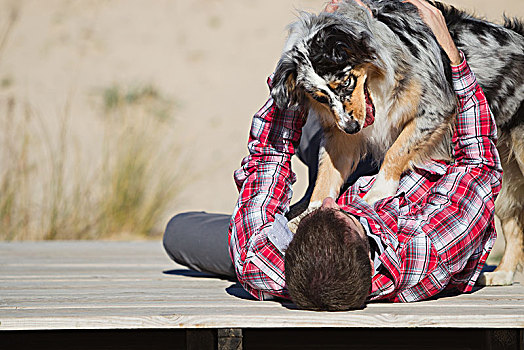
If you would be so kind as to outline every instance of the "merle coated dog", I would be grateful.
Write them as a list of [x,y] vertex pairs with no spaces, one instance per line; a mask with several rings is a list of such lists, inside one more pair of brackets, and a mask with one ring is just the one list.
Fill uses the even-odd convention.
[[[371,155],[381,164],[375,183],[364,199],[371,203],[395,193],[401,174],[406,170],[430,158],[449,160],[453,123],[457,110],[457,100],[452,87],[449,60],[430,30],[421,19],[415,6],[398,0],[362,0],[370,8],[371,13],[350,0],[345,0],[335,13],[321,13],[317,15],[302,13],[298,21],[290,26],[290,34],[273,78],[272,96],[280,109],[300,106],[319,119],[324,131],[324,140],[321,148],[318,177],[307,211],[289,223],[292,230],[304,215],[320,205],[323,198],[330,196],[336,198],[342,185],[364,156]],[[512,283],[515,270],[524,259],[524,27],[521,21],[505,18],[505,25],[494,24],[442,3],[432,2],[444,15],[450,32],[458,48],[462,50],[486,95],[497,124],[499,137],[498,146],[504,170],[502,190],[496,203],[496,213],[501,221],[506,243],[506,251],[496,271],[482,275],[478,282],[489,285],[503,285]]]

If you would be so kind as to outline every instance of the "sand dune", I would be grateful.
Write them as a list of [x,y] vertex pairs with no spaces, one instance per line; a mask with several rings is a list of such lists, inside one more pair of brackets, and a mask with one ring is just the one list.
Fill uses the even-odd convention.
[[[286,35],[285,26],[294,19],[297,9],[319,12],[325,2],[316,0],[254,0],[244,1],[222,0],[196,0],[192,1],[86,0],[81,1],[49,0],[2,1],[0,5],[0,26],[5,27],[9,8],[17,7],[18,19],[0,52],[0,79],[6,83],[0,88],[0,103],[5,105],[8,97],[29,103],[53,130],[57,128],[59,112],[67,105],[69,109],[71,132],[77,143],[75,147],[86,153],[86,159],[96,159],[101,135],[96,92],[113,84],[150,84],[168,98],[176,102],[174,131],[169,137],[175,139],[188,158],[184,166],[187,177],[192,179],[166,213],[165,218],[180,211],[199,210],[228,213],[232,210],[237,194],[231,175],[246,152],[246,144],[251,117],[264,102],[268,93],[265,81],[277,62]],[[450,2],[497,21],[505,11],[508,15],[524,16],[523,0],[456,0]],[[298,197],[303,192],[306,180],[304,169],[295,163],[299,180],[295,188]],[[172,163],[173,172],[181,165]]]

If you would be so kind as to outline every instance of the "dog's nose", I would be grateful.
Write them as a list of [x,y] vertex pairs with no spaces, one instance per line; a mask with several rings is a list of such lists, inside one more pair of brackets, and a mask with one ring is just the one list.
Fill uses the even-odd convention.
[[354,134],[360,131],[361,128],[360,127],[359,123],[353,120],[352,120],[344,127],[344,131],[349,134]]

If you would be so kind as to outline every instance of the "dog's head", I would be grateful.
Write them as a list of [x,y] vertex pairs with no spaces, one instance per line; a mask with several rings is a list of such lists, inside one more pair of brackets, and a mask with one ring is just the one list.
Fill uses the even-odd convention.
[[374,108],[367,84],[367,78],[376,58],[371,43],[371,35],[364,25],[336,14],[323,13],[317,16],[308,15],[292,28],[287,47],[280,60],[274,73],[271,94],[279,108],[287,108],[308,102],[321,108],[327,108],[333,115],[335,125],[341,130],[350,134],[356,133],[371,123],[374,117]]

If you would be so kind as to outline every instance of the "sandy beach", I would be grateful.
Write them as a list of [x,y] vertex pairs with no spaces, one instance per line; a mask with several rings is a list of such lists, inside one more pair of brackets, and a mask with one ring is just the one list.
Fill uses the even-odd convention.
[[[172,123],[162,137],[170,142],[168,148],[159,148],[156,156],[164,159],[173,172],[184,172],[184,184],[162,215],[164,223],[173,213],[190,210],[230,213],[238,195],[231,176],[246,153],[246,144],[251,117],[266,100],[268,92],[265,80],[276,66],[286,35],[286,25],[294,20],[298,10],[317,12],[322,9],[325,1],[311,0],[254,0],[244,1],[222,0],[199,0],[187,1],[157,0],[150,2],[135,0],[87,0],[79,1],[57,0],[32,0],[16,1],[0,0],[0,29],[6,31],[10,11],[14,9],[17,17],[0,49],[0,106],[4,111],[10,98],[30,107],[49,131],[51,140],[57,132],[66,109],[71,144],[67,146],[87,164],[97,164],[104,133],[101,123],[100,91],[116,84],[126,86],[137,84],[152,86],[161,97],[172,102]],[[450,3],[499,22],[503,14],[524,17],[523,0],[455,0]],[[295,161],[294,166],[298,176],[295,192],[297,198],[303,193],[306,182],[305,169]],[[184,161],[171,163],[170,152],[178,152]],[[96,171],[96,166],[88,167],[86,172]]]

